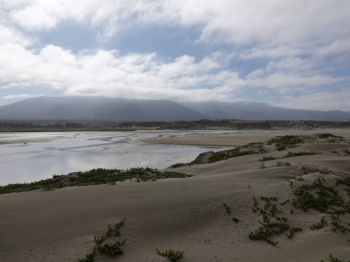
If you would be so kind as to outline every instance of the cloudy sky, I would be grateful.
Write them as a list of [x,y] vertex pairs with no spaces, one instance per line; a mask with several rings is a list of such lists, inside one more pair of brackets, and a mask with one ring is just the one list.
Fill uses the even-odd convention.
[[265,102],[285,107],[324,110],[350,110],[350,0],[218,0],[212,1],[190,0],[0,0],[0,106],[35,96],[104,96],[145,99],[165,99],[177,101],[240,101],[244,100]]

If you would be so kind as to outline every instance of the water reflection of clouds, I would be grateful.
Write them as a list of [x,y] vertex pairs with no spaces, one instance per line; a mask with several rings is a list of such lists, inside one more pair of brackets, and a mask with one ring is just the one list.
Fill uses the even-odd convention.
[[173,146],[143,143],[142,140],[163,136],[192,134],[189,132],[181,132],[177,131],[171,132],[154,131],[141,133],[139,130],[138,132],[88,132],[70,133],[67,138],[43,143],[30,143],[25,147],[18,147],[0,146],[1,153],[0,160],[0,167],[2,171],[0,177],[0,185],[18,182],[30,182],[52,177],[55,174],[65,174],[76,171],[86,171],[95,168],[112,168],[125,169],[133,167],[145,167],[147,166],[161,169],[169,166],[174,163],[191,161],[200,153],[208,151],[218,151],[222,148],[210,148],[191,146],[171,145]]

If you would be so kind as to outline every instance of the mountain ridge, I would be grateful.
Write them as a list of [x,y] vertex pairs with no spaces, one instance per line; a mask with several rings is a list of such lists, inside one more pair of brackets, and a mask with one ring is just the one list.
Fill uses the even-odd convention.
[[185,107],[175,102],[163,100],[130,100],[118,98],[94,97],[37,97],[24,100],[8,105],[0,107],[0,119],[64,119],[89,120],[112,121],[118,122],[127,121],[146,121],[179,120],[190,120],[206,118],[207,116]]
[[215,119],[232,119],[267,120],[303,120],[326,121],[339,121],[350,120],[350,113],[339,110],[323,111],[317,111],[298,109],[291,109],[272,106],[265,103],[255,102],[222,102],[211,101],[207,102],[181,102],[181,104],[196,111],[209,116]]
[[338,110],[324,111],[316,111],[296,109],[291,109],[272,106],[268,104],[257,102],[218,102],[214,101],[202,102],[177,102],[165,100],[146,100],[100,97],[38,97],[27,99],[0,107],[0,120],[12,119],[31,119],[35,120],[48,119],[57,120],[61,119],[74,120],[86,120],[119,122],[136,121],[164,121],[187,120],[214,119],[235,119],[258,120],[303,120],[326,121],[339,121],[350,120],[350,113]]

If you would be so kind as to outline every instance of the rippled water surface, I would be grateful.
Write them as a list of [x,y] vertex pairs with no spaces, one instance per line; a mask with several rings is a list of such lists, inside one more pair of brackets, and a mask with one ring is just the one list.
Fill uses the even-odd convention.
[[142,167],[165,168],[175,163],[192,161],[200,153],[208,151],[218,151],[224,149],[220,147],[213,148],[193,146],[163,145],[144,143],[143,140],[155,138],[159,137],[176,136],[223,133],[231,133],[235,131],[137,131],[133,132],[81,132],[59,133],[6,133],[0,134],[0,140],[13,139],[25,139],[45,137],[59,138],[49,142],[40,142],[0,145],[0,185],[19,182],[30,182],[51,177],[55,174],[59,175],[77,171],[86,171],[95,168],[111,168],[126,169],[132,167]]

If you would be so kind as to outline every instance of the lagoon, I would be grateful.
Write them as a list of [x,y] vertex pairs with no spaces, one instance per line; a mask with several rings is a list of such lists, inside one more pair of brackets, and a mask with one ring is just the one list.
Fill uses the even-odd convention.
[[[161,169],[168,167],[173,164],[181,162],[189,162],[196,158],[200,153],[208,151],[218,151],[229,148],[217,147],[183,146],[179,145],[162,145],[146,143],[144,141],[149,139],[153,139],[158,137],[179,136],[206,135],[224,133],[233,133],[238,131],[186,131],[163,130],[159,131],[102,132],[58,132],[53,133],[49,132],[33,133],[0,133],[0,143],[8,141],[12,142],[17,141],[18,143],[0,145],[0,185],[5,185],[11,183],[17,183],[31,182],[52,177],[54,175],[60,175],[78,171],[86,171],[95,168],[110,168],[127,169],[133,167],[149,167]],[[41,137],[48,142],[40,142]],[[39,141],[37,142],[22,142],[24,141]]]

